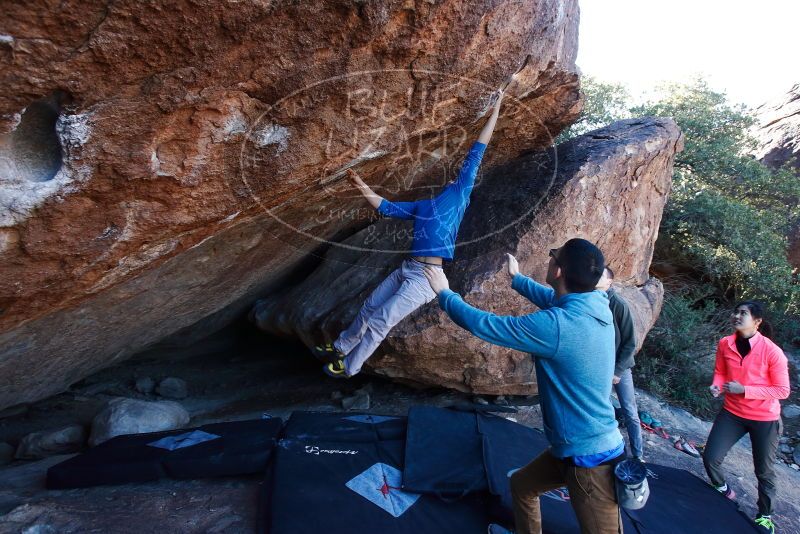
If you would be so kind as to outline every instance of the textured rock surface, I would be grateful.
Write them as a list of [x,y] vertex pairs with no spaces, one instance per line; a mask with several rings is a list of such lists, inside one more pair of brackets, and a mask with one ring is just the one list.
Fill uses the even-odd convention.
[[791,419],[795,418],[800,417],[800,406],[794,404],[790,404],[783,407],[782,414],[784,418]]
[[72,425],[55,431],[43,431],[30,434],[22,439],[17,449],[15,457],[19,459],[39,459],[57,455],[77,452],[82,448],[86,440],[87,435],[86,431],[82,425]]
[[[759,123],[753,131],[760,143],[754,155],[765,164],[773,169],[788,165],[795,170],[796,174],[800,180],[800,84],[795,84],[790,90],[781,97],[759,107],[756,111]],[[791,264],[795,269],[800,270],[800,220],[793,225],[789,233],[788,258]]]
[[773,169],[788,163],[794,167],[800,174],[800,84],[795,84],[789,91],[780,97],[757,108],[758,126],[753,130],[759,141],[759,146],[755,154],[757,158]]
[[188,397],[188,387],[186,382],[180,378],[168,377],[161,381],[156,390],[159,395],[166,398],[175,399],[182,399]]
[[188,424],[190,417],[187,411],[178,403],[171,401],[163,401],[153,402],[124,398],[118,398],[109,402],[106,408],[99,413],[93,420],[89,444],[93,446],[119,435],[164,431],[180,428]]
[[660,280],[651,277],[641,286],[615,284],[614,288],[630,307],[635,327],[637,342],[637,351],[641,349],[647,334],[654,324],[660,313],[663,302],[664,290]]
[[14,456],[15,452],[14,447],[9,444],[4,442],[0,442],[0,465],[4,465],[12,460]]
[[[662,211],[670,188],[674,155],[682,148],[682,137],[675,123],[667,119],[642,118],[618,122],[558,146],[556,152],[530,154],[490,170],[475,190],[459,235],[455,261],[447,270],[452,287],[474,306],[500,314],[522,314],[533,310],[533,306],[511,289],[505,266],[505,252],[511,252],[518,258],[521,271],[543,281],[546,271],[548,249],[562,245],[569,238],[579,236],[598,243],[616,274],[616,280],[626,285],[643,285],[640,291],[624,289],[622,295],[632,303],[641,341],[656,319],[664,292],[659,282],[647,278]],[[377,374],[482,393],[528,394],[536,391],[533,367],[529,356],[480,341],[452,323],[433,301],[399,323],[368,364]],[[344,241],[352,247],[330,249],[323,264],[301,284],[278,296],[259,302],[253,313],[260,327],[274,333],[299,336],[308,346],[322,338],[333,340],[354,316],[369,292],[400,262],[403,254],[382,252],[398,240],[408,244],[409,222],[384,219]],[[376,249],[371,253],[361,252],[361,247]]]
[[144,395],[152,394],[156,386],[155,382],[152,378],[148,377],[142,377],[137,379],[135,383],[135,387],[136,391]]
[[578,9],[576,0],[380,1],[371,2],[126,2],[4,2],[0,21],[0,335],[0,407],[44,397],[173,333],[190,340],[214,330],[250,306],[255,295],[274,290],[311,252],[368,224],[353,207],[362,205],[338,181],[344,168],[355,166],[368,182],[392,189],[434,183],[465,150],[460,144],[478,130],[496,88],[531,54],[532,58],[509,97],[491,157],[499,163],[527,149],[544,146],[581,111],[576,66]]

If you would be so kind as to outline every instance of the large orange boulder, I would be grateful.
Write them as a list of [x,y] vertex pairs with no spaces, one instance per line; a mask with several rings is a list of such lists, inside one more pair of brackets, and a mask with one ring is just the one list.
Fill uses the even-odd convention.
[[174,333],[192,340],[224,325],[249,308],[256,296],[274,291],[325,247],[368,225],[370,215],[340,182],[345,169],[355,167],[369,183],[391,189],[437,184],[482,124],[498,87],[531,56],[510,94],[488,164],[502,163],[526,150],[545,147],[581,110],[576,66],[578,1],[501,0],[265,2],[163,1],[4,2],[0,22],[0,407],[43,398]]

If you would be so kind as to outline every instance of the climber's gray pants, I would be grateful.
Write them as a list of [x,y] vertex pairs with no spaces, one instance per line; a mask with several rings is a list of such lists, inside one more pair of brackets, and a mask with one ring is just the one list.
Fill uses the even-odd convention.
[[393,327],[401,320],[419,307],[433,300],[436,296],[423,272],[425,264],[409,258],[403,262],[401,266],[390,274],[370,295],[361,308],[357,316],[348,328],[342,332],[334,343],[335,348],[348,356],[344,359],[346,374],[350,376],[357,374],[366,360],[370,357]]

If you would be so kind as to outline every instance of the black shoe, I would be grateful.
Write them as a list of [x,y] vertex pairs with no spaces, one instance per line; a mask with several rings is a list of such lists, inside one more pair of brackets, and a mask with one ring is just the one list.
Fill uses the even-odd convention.
[[311,350],[315,358],[324,363],[333,363],[344,358],[346,356],[336,349],[331,343],[327,343],[327,344],[315,346]]
[[323,372],[329,376],[333,378],[341,379],[345,379],[350,378],[346,373],[343,361],[340,359],[332,363],[329,363],[323,366]]

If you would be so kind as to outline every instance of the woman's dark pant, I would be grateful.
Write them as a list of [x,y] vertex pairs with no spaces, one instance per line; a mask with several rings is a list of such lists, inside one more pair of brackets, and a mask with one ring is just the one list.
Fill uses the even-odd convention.
[[714,422],[704,452],[704,464],[709,477],[714,485],[719,486],[726,482],[721,466],[728,452],[742,436],[749,432],[751,440],[755,474],[758,481],[758,514],[770,515],[772,511],[772,503],[776,490],[776,477],[774,463],[782,427],[780,419],[773,421],[759,421],[741,418],[722,408]]

